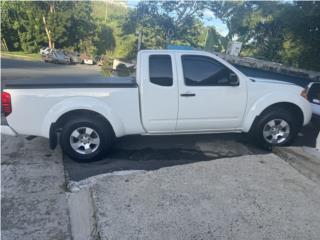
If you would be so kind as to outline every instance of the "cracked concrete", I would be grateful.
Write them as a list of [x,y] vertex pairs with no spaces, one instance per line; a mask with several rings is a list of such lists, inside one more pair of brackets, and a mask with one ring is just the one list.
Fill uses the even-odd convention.
[[320,189],[319,185],[300,174],[288,164],[273,154],[266,155],[234,157],[165,168],[159,170],[120,176],[116,175],[108,175],[98,181],[92,188],[94,195],[97,212],[98,231],[101,239],[150,239],[154,240],[171,239],[254,239],[318,239],[320,232],[320,216],[318,210],[320,206]]
[[299,172],[317,183],[320,184],[320,152],[314,148],[304,147],[298,147],[293,146],[289,147],[281,148],[276,148],[272,151],[286,161]]
[[31,142],[21,136],[16,138],[6,136],[2,136],[2,149],[1,176],[2,191],[1,194],[1,213],[2,217],[1,226],[1,236],[3,240],[10,239],[20,240],[42,239],[63,240],[71,239],[67,201],[65,193],[65,180],[61,153],[58,151],[52,151],[48,150],[47,140],[38,137]]

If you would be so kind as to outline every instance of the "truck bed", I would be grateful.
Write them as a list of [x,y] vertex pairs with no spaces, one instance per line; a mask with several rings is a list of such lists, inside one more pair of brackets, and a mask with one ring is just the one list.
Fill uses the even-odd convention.
[[7,80],[9,81],[4,80],[3,89],[33,89],[40,88],[38,89],[53,88],[130,88],[137,87],[136,83],[135,78],[131,77],[112,77],[90,78],[86,79],[80,78],[81,79],[67,78],[62,78],[64,79],[58,78],[57,79],[50,77],[52,78],[44,78],[40,80],[36,79],[25,79]]

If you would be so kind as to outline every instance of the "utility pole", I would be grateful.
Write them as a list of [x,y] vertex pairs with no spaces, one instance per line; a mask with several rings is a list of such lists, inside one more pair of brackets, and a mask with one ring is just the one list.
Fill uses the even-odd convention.
[[206,49],[207,45],[208,37],[209,29],[207,26],[206,37],[205,35],[204,45],[204,49],[208,50]]
[[108,12],[107,8],[108,8],[107,4],[108,0],[106,0],[105,3],[105,22],[107,22],[108,14]]
[[141,49],[142,37],[142,31],[141,29],[138,33],[138,41],[137,50],[139,51]]

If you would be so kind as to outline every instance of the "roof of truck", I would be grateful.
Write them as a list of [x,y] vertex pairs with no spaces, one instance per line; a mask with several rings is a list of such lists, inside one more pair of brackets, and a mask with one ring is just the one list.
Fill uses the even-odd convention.
[[179,50],[175,49],[143,49],[145,50],[141,50],[137,53],[149,52],[170,53],[179,53],[183,52],[183,53],[187,52],[196,53],[201,53],[214,54],[212,53],[207,51],[199,50],[195,50],[183,49]]

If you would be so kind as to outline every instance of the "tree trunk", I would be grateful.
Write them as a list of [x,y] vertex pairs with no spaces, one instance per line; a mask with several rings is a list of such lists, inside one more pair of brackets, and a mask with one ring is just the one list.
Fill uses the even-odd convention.
[[46,21],[45,16],[43,16],[43,21],[46,33],[48,40],[48,47],[50,48],[54,48],[54,43],[52,42],[51,33],[51,32],[48,28]]
[[106,3],[105,12],[105,20],[104,18],[105,22],[107,22],[108,15],[108,11],[107,7],[108,9],[107,1],[108,0],[106,0],[105,5]]
[[1,44],[1,48],[2,48],[6,51],[8,51],[8,49],[5,38],[2,38]]
[[[43,21],[46,33],[48,40],[48,47],[51,48],[55,48],[55,44],[53,40],[52,39],[52,35],[50,30],[47,24],[45,16],[43,16]],[[51,14],[55,12],[55,9],[54,2],[51,2],[49,6],[49,13]]]

